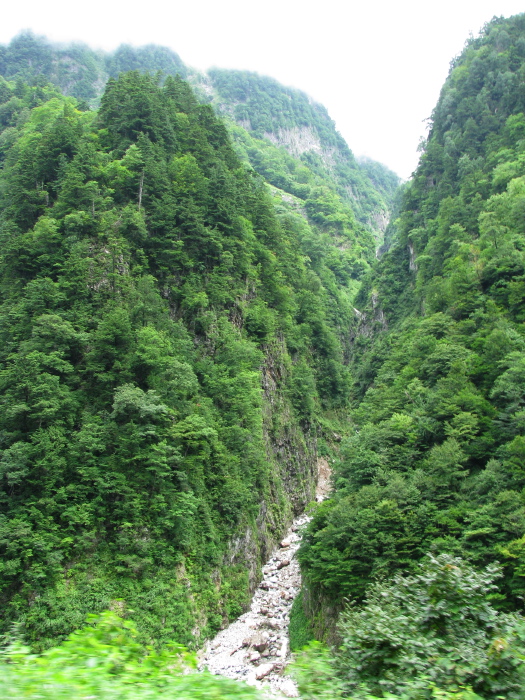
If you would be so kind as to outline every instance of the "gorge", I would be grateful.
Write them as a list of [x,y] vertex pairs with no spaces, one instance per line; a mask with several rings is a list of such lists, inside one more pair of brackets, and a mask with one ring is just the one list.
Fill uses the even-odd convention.
[[[176,697],[256,697],[258,690],[207,675],[166,672],[194,662],[172,643],[202,651],[211,670],[296,692],[282,674],[288,621],[299,650],[293,672],[302,698],[517,699],[523,697],[525,510],[525,16],[493,19],[450,65],[416,172],[407,184],[379,163],[356,160],[323,107],[301,92],[254,73],[226,70],[192,71],[169,49],[122,47],[110,55],[83,47],[59,47],[26,33],[0,50],[0,602],[0,633],[38,654],[3,670],[9,681],[53,687],[54,658],[75,664],[89,697],[128,697],[127,674],[132,667],[155,698],[179,683]],[[86,674],[89,638],[129,660],[107,664],[96,679]],[[315,500],[319,464],[333,471],[329,498]],[[306,510],[310,519],[301,538],[277,548],[289,527],[301,524]],[[81,631],[87,614],[99,615],[89,632]]]

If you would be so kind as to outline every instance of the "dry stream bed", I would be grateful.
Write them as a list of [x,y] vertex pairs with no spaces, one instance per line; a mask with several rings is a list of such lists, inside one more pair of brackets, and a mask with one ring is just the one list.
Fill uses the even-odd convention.
[[[240,680],[264,690],[277,697],[298,697],[296,685],[283,672],[290,659],[288,628],[292,604],[301,587],[301,576],[296,554],[301,542],[301,531],[310,518],[304,514],[295,519],[279,546],[262,569],[263,577],[252,599],[250,609],[206,644],[200,655],[201,667],[207,667],[212,673]],[[329,486],[329,468],[326,460],[319,460],[319,477],[316,495],[319,501],[326,496]]]

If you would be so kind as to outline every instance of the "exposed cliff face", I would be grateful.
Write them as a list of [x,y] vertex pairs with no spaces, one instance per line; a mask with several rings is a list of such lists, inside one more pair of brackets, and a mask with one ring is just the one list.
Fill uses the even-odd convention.
[[262,372],[262,383],[264,399],[264,431],[268,457],[275,466],[291,510],[296,515],[302,512],[307,504],[314,498],[317,478],[317,451],[315,430],[313,426],[300,426],[294,416],[291,404],[285,393],[284,381],[287,373],[286,360],[290,361],[282,344],[266,354],[265,361]]
[[390,212],[386,210],[381,210],[376,212],[372,216],[372,218],[376,228],[380,230],[384,234],[391,219]]
[[261,386],[263,397],[263,429],[267,458],[272,467],[269,490],[261,503],[256,520],[246,524],[245,530],[232,538],[227,556],[228,564],[241,564],[247,567],[250,592],[254,590],[261,578],[261,567],[282,537],[294,517],[303,513],[307,505],[315,499],[319,478],[322,484],[322,494],[328,489],[329,475],[324,464],[319,468],[317,456],[317,438],[314,425],[299,425],[293,410],[287,391],[291,360],[282,337],[265,348],[265,356],[261,371]]
[[[337,180],[337,170],[342,158],[337,148],[323,144],[318,132],[311,126],[297,126],[289,128],[280,127],[275,131],[264,131],[264,138],[279,147],[285,148],[293,157],[299,158],[305,154],[311,154],[320,158],[324,166],[334,179]],[[379,239],[384,235],[391,218],[391,209],[385,206],[385,208],[378,208],[369,215],[366,222],[374,231]],[[358,205],[362,195],[357,184],[345,186],[344,190],[352,202]],[[237,123],[248,131],[252,129],[250,121],[241,119]]]
[[276,132],[265,132],[263,136],[276,145],[284,147],[288,150],[290,154],[296,157],[301,156],[304,152],[312,151],[321,155],[323,154],[323,150],[320,138],[313,128],[305,126],[301,127],[297,126],[288,129],[280,128]]
[[315,499],[317,486],[319,481],[323,497],[329,487],[329,470],[324,462],[320,466],[317,457],[317,444],[315,432],[307,428],[301,429],[293,415],[293,411],[285,390],[288,357],[283,342],[267,349],[261,375],[263,398],[264,432],[268,461],[272,464],[273,470],[270,489],[265,499],[261,502],[259,512],[255,521],[247,524],[243,532],[234,536],[231,540],[225,563],[229,565],[241,565],[247,569],[249,589],[252,594],[260,582],[262,565],[266,562],[294,518],[301,514],[309,503]]
[[[283,86],[273,79],[244,71],[213,69],[207,75],[205,92],[219,112],[227,115],[256,137],[284,149],[294,158],[299,160],[298,166],[308,166],[320,184],[327,185],[352,207],[357,219],[369,228],[380,244],[390,215],[394,192],[399,184],[399,178],[382,165],[369,160],[358,162],[340,134],[325,108],[300,91]],[[255,169],[260,171],[260,164],[253,157],[251,163]],[[210,96],[210,82],[214,94]]]

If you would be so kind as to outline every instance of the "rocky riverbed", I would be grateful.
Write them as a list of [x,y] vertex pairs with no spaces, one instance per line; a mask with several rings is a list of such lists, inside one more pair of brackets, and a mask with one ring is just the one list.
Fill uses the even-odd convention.
[[[295,519],[282,541],[262,570],[263,578],[252,599],[250,609],[208,643],[201,653],[201,667],[207,667],[212,673],[244,681],[267,691],[277,697],[298,697],[297,690],[292,680],[282,673],[290,658],[288,635],[289,616],[293,601],[300,589],[301,579],[296,553],[300,545],[302,530],[310,518],[304,514]],[[325,460],[319,460],[319,474],[317,500],[323,500],[329,488],[329,467]]]

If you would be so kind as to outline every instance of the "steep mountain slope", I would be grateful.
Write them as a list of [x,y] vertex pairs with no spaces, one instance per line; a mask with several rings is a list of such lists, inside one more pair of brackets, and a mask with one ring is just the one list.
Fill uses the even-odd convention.
[[[0,83],[0,236],[0,365],[0,524],[2,625],[18,620],[27,639],[41,649],[81,623],[84,611],[133,608],[143,642],[160,643],[172,638],[192,644],[241,610],[263,555],[292,511],[301,509],[312,494],[317,446],[334,461],[334,497],[318,506],[299,553],[306,586],[294,605],[295,638],[329,635],[346,599],[352,602],[342,617],[337,664],[313,647],[300,666],[306,697],[325,697],[484,700],[523,698],[525,521],[525,16],[491,21],[454,63],[435,111],[427,144],[414,179],[406,186],[381,259],[376,262],[365,210],[345,207],[345,167],[329,152],[332,136],[323,113],[301,97],[271,85],[253,74],[216,72],[208,96],[243,125],[229,124],[235,145],[209,105],[199,104],[186,82],[169,77],[164,84],[136,71],[110,81],[97,114],[37,78]],[[391,194],[392,179],[372,163],[363,164],[378,191]],[[267,121],[250,91],[271,94]]]
[[[230,120],[237,156],[209,106],[199,104],[179,76],[189,73],[176,54],[158,47],[121,47],[110,56],[83,46],[57,47],[26,33],[0,51],[0,72],[10,80],[0,84],[0,127],[3,320],[2,397],[5,413],[0,461],[4,492],[2,519],[4,627],[19,619],[28,640],[43,647],[82,622],[84,613],[121,598],[134,609],[144,640],[178,639],[190,644],[241,610],[267,550],[292,515],[309,501],[315,480],[316,434],[347,418],[350,306],[362,277],[374,261],[375,245],[371,227],[363,222],[372,215],[372,200],[380,202],[379,220],[398,178],[382,170],[377,191],[362,173],[322,107],[313,105],[308,112],[323,140],[322,158],[330,151],[330,168],[311,152],[292,155],[266,136],[259,139]],[[250,104],[252,120],[287,91],[272,80],[267,96]],[[272,182],[273,202],[257,173],[243,169],[239,157]],[[301,110],[309,99],[292,90]],[[201,96],[206,77],[193,75]],[[353,182],[362,196],[359,203],[347,183]],[[162,70],[163,78],[139,77]],[[137,72],[114,80],[126,68]],[[171,602],[160,614],[163,595]],[[98,114],[87,105],[102,105]]]
[[[328,185],[355,213],[358,220],[370,227],[380,241],[389,220],[393,196],[399,184],[399,178],[385,167],[377,163],[360,165],[336,129],[325,108],[297,89],[283,87],[275,80],[251,72],[217,69],[208,71],[204,88],[219,112],[230,116],[256,139],[246,150],[251,165],[274,185],[300,197],[305,185],[319,179],[319,184]],[[288,169],[275,167],[276,156],[270,151],[270,156],[266,155],[264,145],[268,142],[283,149],[300,164]]]
[[360,311],[354,327],[352,357],[355,432],[342,442],[335,480],[337,490],[333,499],[319,507],[300,556],[312,604],[321,599],[340,605],[344,597],[361,601],[371,582],[399,571],[413,571],[426,552],[458,554],[479,567],[500,560],[504,571],[493,598],[502,609],[522,609],[525,517],[523,490],[525,486],[525,245],[524,212],[525,162],[525,15],[491,21],[479,38],[472,39],[454,63],[435,110],[428,141],[413,181],[407,186],[392,246],[363,284],[356,303]]
[[145,642],[159,644],[171,638],[192,645],[242,610],[263,558],[292,515],[310,500],[316,477],[316,436],[327,416],[343,415],[348,401],[348,327],[353,314],[350,300],[361,270],[347,268],[367,251],[369,262],[374,254],[371,236],[349,215],[312,229],[302,215],[286,206],[275,208],[264,181],[236,157],[226,129],[209,105],[199,104],[188,85],[177,76],[159,86],[156,80],[135,70],[108,82],[99,111],[80,111],[75,98],[65,97],[42,79],[0,83],[0,210],[1,214],[0,321],[1,346],[0,519],[2,630],[17,620],[28,642],[41,649],[81,624],[86,611],[131,608]]
[[139,48],[122,45],[114,53],[95,52],[85,45],[57,46],[27,32],[17,37],[6,47],[0,47],[0,74],[6,78],[37,82],[43,77],[58,87],[63,94],[75,97],[97,107],[107,80],[124,71],[133,70],[164,75],[179,75],[191,82],[204,102],[211,101],[220,112],[233,118],[240,129],[232,128],[240,157],[248,162],[273,185],[302,199],[308,197],[313,188],[326,187],[330,190],[333,214],[345,216],[345,208],[371,231],[380,244],[390,216],[392,199],[400,179],[380,163],[373,164],[374,175],[364,166],[358,164],[324,108],[299,91],[283,87],[274,80],[246,72],[213,69],[206,75],[187,68],[177,54],[166,48],[152,45]]

